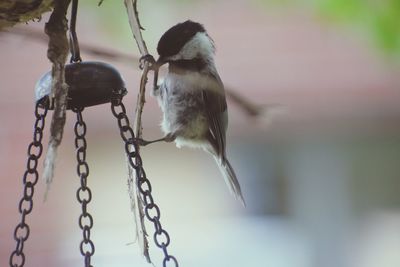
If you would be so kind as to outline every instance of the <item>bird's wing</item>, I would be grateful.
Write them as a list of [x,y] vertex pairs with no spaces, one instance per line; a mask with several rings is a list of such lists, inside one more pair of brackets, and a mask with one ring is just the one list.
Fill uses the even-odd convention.
[[224,91],[222,83],[217,73],[216,76],[212,75],[212,77],[216,82],[217,86],[220,86],[217,91],[215,88],[207,89],[202,91],[203,100],[205,105],[205,108],[209,123],[209,134],[208,138],[210,142],[214,148],[216,153],[221,159],[225,158],[226,136],[226,130],[228,121],[227,110],[227,105]]

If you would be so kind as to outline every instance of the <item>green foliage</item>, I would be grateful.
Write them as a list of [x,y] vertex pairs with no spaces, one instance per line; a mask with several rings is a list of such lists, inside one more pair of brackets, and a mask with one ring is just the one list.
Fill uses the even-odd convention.
[[386,50],[395,50],[400,51],[400,1],[396,0],[391,0],[391,5],[387,6],[384,10],[381,10],[374,18],[373,25],[373,30],[377,38]]
[[376,41],[379,46],[387,52],[400,52],[400,0],[323,0],[314,2],[318,5],[318,9],[321,13],[338,22],[352,23],[366,28],[367,30]]
[[319,15],[329,21],[335,23],[350,25],[360,28],[369,34],[376,44],[384,51],[391,54],[395,53],[400,54],[400,0],[253,0],[256,2],[264,4],[268,7],[273,6],[296,7],[305,7],[316,12]]
[[99,1],[80,1],[80,8],[78,18],[77,20],[84,19],[84,13],[90,12],[92,16],[96,21],[96,23],[110,38],[114,39],[116,43],[129,43],[132,38],[130,31],[129,24],[127,19],[125,7],[122,1],[116,1],[108,0],[102,2],[100,6],[98,6]]
[[364,1],[360,0],[325,0],[321,1],[317,1],[318,9],[325,15],[329,17],[334,17],[338,20],[347,21],[353,21],[363,19],[368,11],[365,7]]

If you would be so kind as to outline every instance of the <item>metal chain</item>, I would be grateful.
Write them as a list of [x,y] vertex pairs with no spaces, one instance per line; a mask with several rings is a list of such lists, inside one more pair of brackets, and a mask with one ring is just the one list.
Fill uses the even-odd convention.
[[153,236],[156,246],[163,250],[164,256],[163,267],[167,267],[168,262],[172,264],[172,266],[179,267],[178,262],[176,258],[168,253],[167,247],[170,243],[170,238],[168,232],[164,229],[162,227],[160,220],[160,210],[153,200],[151,183],[147,178],[144,170],[142,160],[140,155],[138,152],[138,145],[133,131],[130,125],[129,120],[126,114],[126,110],[121,100],[121,97],[117,95],[111,102],[111,107],[112,113],[117,119],[121,137],[125,143],[125,150],[131,167],[135,170],[137,179],[137,184],[142,200],[145,204],[144,209],[145,215],[148,220],[154,224],[155,232]]
[[14,238],[17,243],[15,250],[10,255],[9,263],[10,267],[21,267],[25,265],[24,243],[28,238],[31,230],[26,222],[26,216],[32,212],[33,204],[34,186],[37,184],[39,176],[37,169],[38,161],[42,154],[43,150],[42,140],[43,136],[43,131],[45,124],[45,120],[48,110],[48,99],[45,99],[44,102],[38,101],[35,107],[35,114],[36,120],[34,126],[33,140],[28,147],[28,152],[27,169],[23,176],[23,183],[24,185],[23,196],[19,203],[18,209],[21,216],[21,221],[16,227],[14,233]]
[[87,143],[85,138],[86,132],[86,125],[83,120],[82,113],[83,108],[74,108],[73,110],[77,116],[77,120],[74,127],[75,137],[76,156],[78,164],[77,167],[77,173],[80,178],[81,185],[76,194],[78,202],[80,203],[82,208],[82,212],[79,218],[79,226],[83,232],[83,239],[80,244],[80,252],[84,257],[85,263],[84,267],[92,267],[91,262],[91,258],[95,251],[95,247],[90,237],[91,229],[93,226],[93,217],[87,211],[87,206],[92,198],[92,194],[90,189],[87,185],[87,178],[89,175],[89,167],[86,161],[86,153]]
[[81,62],[82,60],[80,56],[80,51],[79,44],[76,32],[76,23],[78,7],[78,0],[73,0],[72,3],[71,14],[70,25],[69,30],[70,28],[70,48],[71,56],[70,63],[72,63]]

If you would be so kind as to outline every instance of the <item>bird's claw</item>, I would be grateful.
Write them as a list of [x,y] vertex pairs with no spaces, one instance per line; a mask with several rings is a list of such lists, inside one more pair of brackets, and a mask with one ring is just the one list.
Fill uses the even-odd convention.
[[136,141],[139,146],[145,146],[151,143],[151,142],[145,140],[141,138],[136,138]]
[[149,63],[149,68],[153,70],[154,70],[154,67],[156,62],[153,56],[149,54],[145,55],[141,57],[140,56],[139,63],[139,67],[142,71],[144,67],[144,65],[146,62]]
[[176,137],[176,135],[172,133],[168,133],[170,134],[165,135],[164,140],[166,142],[171,142],[175,141]]
[[171,133],[166,135],[163,138],[150,141],[145,140],[141,138],[136,138],[136,144],[140,146],[146,146],[150,144],[163,141],[164,142],[171,142],[175,141],[176,137],[176,135]]

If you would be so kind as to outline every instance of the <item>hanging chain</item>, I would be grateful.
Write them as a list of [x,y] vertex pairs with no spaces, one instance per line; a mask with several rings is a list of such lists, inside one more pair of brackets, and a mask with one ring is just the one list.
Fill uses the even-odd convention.
[[18,209],[21,216],[21,221],[16,227],[14,233],[14,238],[17,243],[15,250],[11,254],[9,261],[10,267],[20,267],[24,266],[25,260],[25,255],[23,251],[24,243],[28,238],[31,230],[26,222],[26,216],[32,212],[33,204],[34,186],[37,184],[39,176],[37,169],[38,161],[42,154],[43,150],[42,140],[43,136],[43,131],[45,124],[45,120],[48,110],[48,99],[46,98],[43,102],[37,101],[35,108],[35,114],[36,120],[34,126],[33,140],[28,147],[28,152],[27,169],[23,176],[23,181],[24,187],[23,196],[19,203]]
[[71,16],[70,25],[70,48],[71,56],[70,63],[79,62],[83,61],[82,60],[80,56],[80,51],[79,44],[76,32],[76,22],[78,7],[78,0],[72,0]]
[[[155,244],[164,252],[163,267],[166,267],[169,261],[175,267],[179,266],[176,258],[168,253],[167,247],[170,243],[170,238],[168,232],[162,228],[160,220],[160,210],[153,200],[151,183],[147,178],[144,170],[142,160],[140,155],[138,152],[138,147],[133,130],[130,125],[129,120],[126,114],[126,110],[119,96],[116,96],[111,102],[111,107],[112,113],[117,119],[121,137],[125,143],[125,150],[131,167],[135,170],[137,179],[137,184],[141,197],[141,198],[145,205],[144,210],[146,218],[154,224],[155,232],[153,236]],[[116,110],[120,108],[120,112]]]
[[87,185],[87,178],[89,174],[89,167],[86,161],[86,153],[87,143],[85,138],[86,132],[86,125],[83,120],[82,113],[83,108],[74,108],[73,110],[77,116],[77,120],[74,127],[75,137],[76,156],[78,164],[77,167],[77,173],[80,178],[81,185],[77,192],[77,199],[80,204],[82,208],[82,212],[79,218],[79,226],[83,232],[83,239],[80,244],[80,251],[85,260],[85,267],[92,267],[91,262],[91,258],[95,251],[95,247],[90,237],[91,229],[93,226],[93,217],[87,211],[87,204],[92,200],[92,194],[90,189]]

